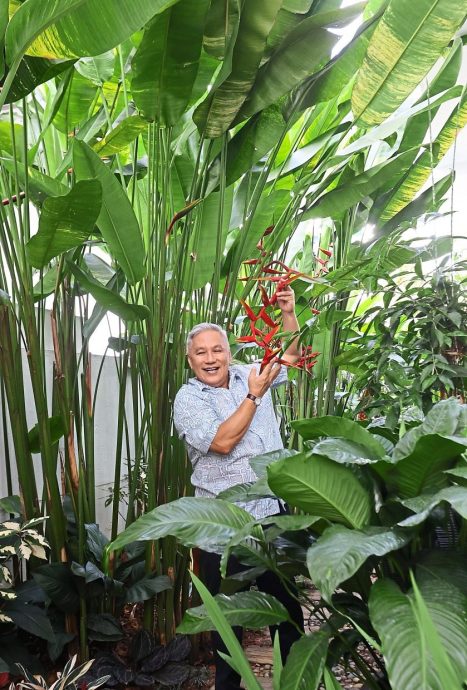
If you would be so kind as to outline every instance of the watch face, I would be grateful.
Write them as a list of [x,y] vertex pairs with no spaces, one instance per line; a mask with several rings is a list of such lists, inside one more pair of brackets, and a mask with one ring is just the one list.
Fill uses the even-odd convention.
[[256,399],[254,401],[255,405],[258,406],[260,405],[261,401],[261,397],[256,397]]

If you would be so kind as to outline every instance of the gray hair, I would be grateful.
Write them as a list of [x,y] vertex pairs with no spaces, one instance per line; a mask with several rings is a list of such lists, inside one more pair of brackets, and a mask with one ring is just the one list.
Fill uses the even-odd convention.
[[230,348],[226,331],[218,325],[213,323],[203,322],[193,327],[190,331],[187,336],[186,345],[186,353],[188,354],[194,338],[199,334],[206,331],[215,331],[219,333],[224,337],[227,347],[230,351]]

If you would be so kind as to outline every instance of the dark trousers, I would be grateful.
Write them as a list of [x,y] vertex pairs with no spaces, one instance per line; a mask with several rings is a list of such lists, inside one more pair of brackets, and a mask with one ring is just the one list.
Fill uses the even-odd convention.
[[[260,591],[272,595],[285,606],[291,618],[302,631],[304,627],[302,610],[300,605],[294,597],[285,589],[280,580],[273,572],[267,571],[256,578],[256,583]],[[211,636],[214,653],[216,671],[215,686],[216,690],[238,690],[240,686],[240,676],[232,669],[230,665],[219,656],[218,652],[229,653],[217,631],[213,631]],[[221,582],[220,569],[220,555],[203,551],[200,551],[200,572],[204,583],[212,595],[219,593]],[[300,633],[295,626],[288,622],[282,622],[277,626],[269,626],[271,639],[274,639],[275,632],[278,631],[282,659],[284,663],[293,643],[301,637]],[[228,563],[227,575],[230,576],[247,569],[236,557],[231,556]],[[242,642],[243,631],[241,627],[234,626],[233,629],[240,643]]]

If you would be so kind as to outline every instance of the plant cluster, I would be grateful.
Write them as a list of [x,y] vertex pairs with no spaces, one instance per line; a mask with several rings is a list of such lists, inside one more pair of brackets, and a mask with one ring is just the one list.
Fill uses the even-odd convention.
[[[363,313],[351,314],[359,293],[408,264],[423,268],[424,255],[401,239],[401,232],[439,209],[454,181],[451,172],[438,179],[438,166],[467,121],[467,90],[457,83],[464,46],[458,32],[467,15],[467,0],[373,0],[344,7],[334,0],[72,0],[29,0],[1,4],[0,223],[0,399],[2,432],[1,469],[9,497],[20,493],[22,519],[27,522],[46,512],[50,564],[29,567],[35,578],[15,589],[28,611],[37,612],[27,631],[44,641],[55,660],[70,640],[78,637],[83,660],[92,641],[116,639],[121,633],[115,620],[125,597],[144,600],[144,624],[163,642],[169,642],[190,601],[189,548],[178,544],[169,530],[141,552],[138,546],[103,569],[96,488],[104,473],[112,488],[110,539],[141,515],[191,493],[189,461],[173,430],[171,409],[176,392],[186,380],[185,335],[196,322],[214,321],[227,328],[233,345],[240,334],[241,309],[258,281],[238,282],[257,247],[265,264],[281,266],[286,273],[269,275],[293,280],[299,308],[300,340],[312,349],[303,353],[303,370],[295,370],[283,419],[341,414],[353,405],[361,383],[338,360],[360,334],[353,329]],[[102,360],[92,355],[92,337],[110,313],[118,318],[118,327]],[[437,366],[438,379],[427,373],[425,394],[459,391],[456,372]],[[110,413],[101,398],[103,373],[109,363],[115,367],[117,384]],[[12,644],[17,655],[25,651],[14,622],[2,636],[2,660]],[[274,352],[274,325],[254,323],[256,342]],[[102,413],[115,416],[114,442],[99,447]],[[297,258],[287,258],[293,234],[310,227]],[[337,55],[338,32],[356,21],[360,25]],[[448,353],[459,349],[453,339],[435,353],[456,368]],[[289,447],[302,448],[304,441],[294,429]],[[433,335],[448,328],[439,302],[439,323]],[[121,502],[124,476],[128,477],[128,503]],[[432,137],[432,119],[439,114],[440,131]],[[262,312],[274,323],[273,303]],[[372,241],[365,240],[366,227],[375,227]]]
[[[436,404],[422,422],[400,435],[385,427],[366,428],[348,419],[330,416],[295,421],[294,425],[306,444],[303,452],[279,451],[252,459],[251,464],[259,478],[256,484],[233,487],[217,500],[182,498],[141,517],[108,547],[116,550],[135,539],[156,537],[170,532],[188,546],[195,544],[222,552],[221,568],[224,574],[229,554],[235,554],[247,567],[241,578],[243,584],[265,569],[274,570],[286,583],[289,572],[310,578],[322,595],[322,602],[316,607],[310,599],[305,603],[322,622],[320,631],[305,635],[294,645],[283,669],[276,657],[274,672],[276,688],[290,687],[306,678],[307,688],[316,689],[321,681],[332,689],[332,667],[343,657],[351,657],[366,688],[417,690],[425,684],[425,688],[461,690],[467,669],[464,651],[467,640],[467,569],[465,557],[467,530],[467,490],[466,485],[467,407],[452,398]],[[247,679],[244,658],[229,636],[229,625],[259,627],[288,619],[288,613],[274,598],[254,591],[211,597],[195,579],[205,605],[187,611],[178,631],[186,633],[216,628],[223,634],[234,667]],[[229,501],[245,501],[272,494],[279,497],[301,513],[256,520]],[[373,653],[379,674],[361,657],[361,643]],[[246,687],[259,688],[252,681]]]

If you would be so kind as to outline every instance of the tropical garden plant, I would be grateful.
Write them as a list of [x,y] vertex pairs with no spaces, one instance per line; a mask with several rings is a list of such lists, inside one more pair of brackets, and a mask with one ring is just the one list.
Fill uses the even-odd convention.
[[[376,293],[379,279],[409,264],[423,266],[423,250],[414,249],[401,233],[426,215],[436,213],[454,181],[452,173],[423,188],[467,121],[466,89],[457,83],[463,48],[458,32],[467,14],[466,0],[371,0],[342,8],[339,0],[120,0],[11,0],[0,8],[3,74],[0,127],[0,387],[6,491],[9,497],[19,492],[21,520],[28,521],[47,513],[51,563],[33,570],[59,640],[55,652],[77,636],[83,659],[100,621],[116,614],[128,588],[136,600],[145,601],[145,626],[169,643],[190,602],[189,550],[168,533],[135,550],[131,574],[116,557],[103,574],[102,554],[106,541],[96,525],[96,416],[99,409],[99,387],[106,357],[97,366],[89,345],[98,325],[111,313],[119,317],[119,332],[108,341],[118,383],[117,431],[114,446],[111,539],[126,527],[142,514],[191,493],[186,453],[172,432],[171,407],[176,392],[185,379],[184,338],[195,321],[211,320],[226,326],[238,359],[249,357],[248,344],[236,340],[248,334],[242,301],[257,315],[263,304],[257,278],[272,261],[281,261],[301,275],[294,281],[303,347],[318,353],[312,379],[306,371],[291,372],[292,386],[280,403],[289,448],[300,449],[305,441],[290,425],[291,418],[341,414],[357,406],[362,372],[340,368],[357,324],[364,328],[365,311],[356,295],[363,289]],[[307,235],[298,256],[289,257],[291,237],[314,220],[313,236]],[[361,22],[349,42],[335,55],[340,31],[356,18]],[[422,391],[433,396],[453,389],[437,378]],[[32,388],[34,419],[27,417],[27,390]],[[345,378],[349,389],[358,395],[338,397]],[[444,120],[434,136],[432,122],[438,112]],[[52,368],[47,368],[49,339],[52,345]],[[373,240],[365,239],[365,228],[374,226]],[[71,607],[63,611],[63,593]]]
[[[349,419],[330,416],[295,421],[294,426],[306,444],[302,452],[280,451],[250,460],[259,478],[256,484],[233,487],[217,500],[184,497],[142,516],[107,547],[119,550],[135,540],[157,539],[171,533],[187,546],[197,545],[223,554],[221,564],[224,574],[229,554],[234,554],[247,566],[241,581],[246,582],[268,568],[287,582],[291,574],[299,573],[311,579],[323,597],[317,608],[310,598],[305,603],[321,621],[320,631],[305,634],[293,647],[284,669],[277,654],[274,669],[275,687],[285,689],[296,687],[317,688],[321,681],[328,687],[339,687],[332,677],[332,668],[343,656],[351,656],[366,688],[462,688],[467,676],[465,645],[467,641],[466,540],[467,500],[465,451],[467,447],[467,407],[452,398],[437,403],[422,422],[399,435],[380,425],[368,429]],[[178,631],[195,633],[216,627],[223,636],[231,656],[230,661],[251,688],[259,688],[229,626],[259,627],[288,620],[288,612],[274,598],[259,592],[240,592],[230,596],[222,594],[212,598],[194,576],[205,605],[187,610]],[[301,513],[256,520],[232,502],[273,495],[280,497]],[[373,665],[362,656],[362,643],[373,653]]]

